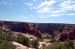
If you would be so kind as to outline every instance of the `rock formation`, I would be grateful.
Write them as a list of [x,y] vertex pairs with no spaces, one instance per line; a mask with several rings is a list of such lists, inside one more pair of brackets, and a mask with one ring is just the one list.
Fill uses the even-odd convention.
[[[38,37],[41,37],[41,34],[45,32],[49,33],[50,34],[54,37],[58,37],[59,40],[63,41],[67,39],[69,39],[74,40],[75,38],[75,24],[65,24],[51,23],[33,23],[19,22],[5,21],[0,21],[0,26],[6,28],[11,29],[9,30],[19,32],[28,33],[34,35]],[[59,32],[59,33],[58,34],[58,32]]]

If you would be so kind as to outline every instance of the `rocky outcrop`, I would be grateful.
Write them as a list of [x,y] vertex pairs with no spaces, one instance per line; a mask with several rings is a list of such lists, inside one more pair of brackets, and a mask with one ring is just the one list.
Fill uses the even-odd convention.
[[63,41],[68,40],[66,39],[74,40],[75,38],[75,26],[70,26],[66,25],[65,27],[64,25],[63,31],[61,33],[60,40]]
[[16,42],[12,42],[12,44],[16,46],[16,49],[30,49],[28,47]]

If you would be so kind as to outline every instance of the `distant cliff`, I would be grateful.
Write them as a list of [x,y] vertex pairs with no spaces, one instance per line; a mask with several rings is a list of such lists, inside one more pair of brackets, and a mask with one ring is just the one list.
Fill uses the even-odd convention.
[[[75,39],[75,24],[66,24],[52,23],[31,23],[23,22],[19,22],[5,21],[0,21],[0,26],[11,30],[14,31],[18,32],[29,33],[38,37],[41,37],[41,34],[45,32],[49,33],[50,34],[54,36],[52,37],[59,37],[59,39],[63,41],[67,39],[71,39],[71,40]],[[60,35],[61,36],[58,35],[59,33]]]

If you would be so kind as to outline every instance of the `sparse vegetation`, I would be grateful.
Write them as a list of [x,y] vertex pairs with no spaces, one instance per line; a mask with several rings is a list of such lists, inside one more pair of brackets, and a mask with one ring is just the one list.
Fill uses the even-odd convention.
[[4,40],[0,40],[0,49],[11,49],[9,48],[14,49],[15,49],[15,47],[10,41]]
[[35,39],[34,39],[30,41],[31,47],[36,48],[38,49],[39,43],[38,44],[39,41]]
[[17,42],[24,45],[29,47],[29,38],[26,37],[20,34],[18,34],[16,38],[16,42]]
[[43,49],[61,49],[62,45],[62,44],[58,42],[54,42],[53,44],[45,46]]
[[61,43],[59,42],[55,42],[50,45],[48,45],[42,48],[45,49],[74,49],[74,43],[72,41],[68,40]]
[[74,49],[74,43],[72,41],[68,40],[66,42],[65,40],[62,47],[64,48],[62,49]]
[[47,33],[43,33],[42,36],[43,39],[50,39],[51,37],[52,36]]
[[1,28],[0,29],[0,49],[11,49],[9,48],[14,49],[15,49],[15,47],[11,42],[11,41],[7,39],[11,39],[9,38],[8,37],[7,33],[9,32],[7,32]]

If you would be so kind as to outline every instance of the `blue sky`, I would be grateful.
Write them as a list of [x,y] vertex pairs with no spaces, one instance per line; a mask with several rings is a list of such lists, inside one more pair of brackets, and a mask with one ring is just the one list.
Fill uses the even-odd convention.
[[71,23],[75,24],[75,0],[0,0],[0,20],[13,21],[17,21],[28,22],[43,23]]

